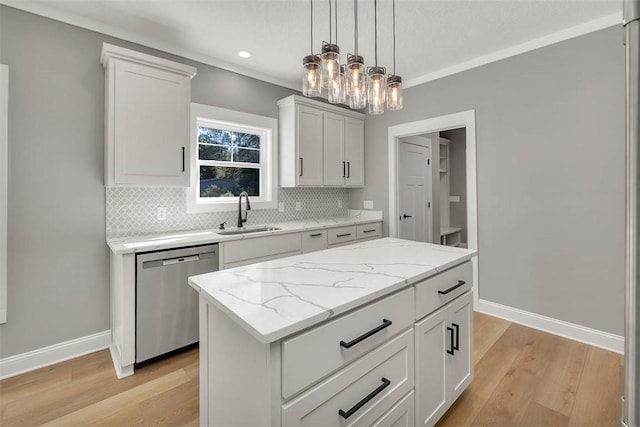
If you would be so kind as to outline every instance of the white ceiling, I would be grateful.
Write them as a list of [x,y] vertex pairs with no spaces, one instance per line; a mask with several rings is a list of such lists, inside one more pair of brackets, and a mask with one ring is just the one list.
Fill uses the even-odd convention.
[[[1,2],[11,6],[105,33],[295,89],[300,89],[302,57],[310,53],[310,0],[133,0],[109,1],[79,0],[45,0],[39,1],[11,0]],[[396,0],[397,54],[396,71],[409,86],[591,31],[622,22],[622,0]],[[378,0],[378,63],[392,71],[392,0]],[[359,0],[359,51],[368,66],[374,63],[373,0]],[[347,52],[353,53],[353,0],[338,0],[338,42],[345,62]],[[328,0],[314,0],[314,52],[318,52],[322,41],[329,38]],[[254,55],[249,59],[241,59],[236,55],[239,50],[247,50]]]

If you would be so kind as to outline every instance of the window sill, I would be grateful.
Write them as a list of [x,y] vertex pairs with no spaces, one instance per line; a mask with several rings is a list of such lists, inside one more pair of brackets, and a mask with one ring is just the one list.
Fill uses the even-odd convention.
[[[238,211],[238,198],[233,197],[228,202],[206,203],[198,204],[187,199],[187,213],[201,213]],[[251,210],[277,209],[277,201],[266,201],[254,200],[250,198]],[[244,201],[241,206],[245,206]]]

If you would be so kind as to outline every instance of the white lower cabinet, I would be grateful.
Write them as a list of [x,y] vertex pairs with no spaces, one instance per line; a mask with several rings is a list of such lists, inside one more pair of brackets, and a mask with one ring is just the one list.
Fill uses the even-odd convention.
[[415,427],[415,415],[414,392],[412,391],[386,413],[371,426],[375,427]]
[[308,253],[317,251],[327,249],[327,232],[324,230],[316,230],[308,232],[302,232],[302,253]]
[[414,353],[414,345],[413,330],[409,329],[403,333],[322,382],[318,385],[282,407],[282,426],[336,426],[371,425],[390,409],[405,395],[413,389],[414,383],[413,361]]
[[416,415],[419,425],[433,426],[470,383],[473,377],[473,370],[471,358],[472,352],[472,339],[473,315],[472,306],[473,302],[472,293],[469,292],[415,324],[416,354]]

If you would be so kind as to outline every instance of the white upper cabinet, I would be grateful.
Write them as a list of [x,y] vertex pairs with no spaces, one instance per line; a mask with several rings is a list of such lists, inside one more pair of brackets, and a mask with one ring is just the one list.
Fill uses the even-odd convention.
[[290,96],[279,101],[280,119],[280,184],[284,187],[311,186],[340,187],[360,187],[364,185],[364,114],[297,96]]
[[106,118],[105,123],[105,186],[140,185],[189,186],[190,127],[190,101],[191,79],[196,73],[196,68],[108,44],[103,44],[101,61],[105,69]]

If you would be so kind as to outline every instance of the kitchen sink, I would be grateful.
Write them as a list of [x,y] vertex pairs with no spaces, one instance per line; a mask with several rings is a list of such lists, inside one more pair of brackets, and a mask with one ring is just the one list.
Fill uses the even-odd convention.
[[216,234],[223,235],[233,235],[248,234],[262,232],[267,232],[280,230],[280,228],[272,227],[259,227],[255,228],[240,229],[226,230],[222,230],[216,231]]

